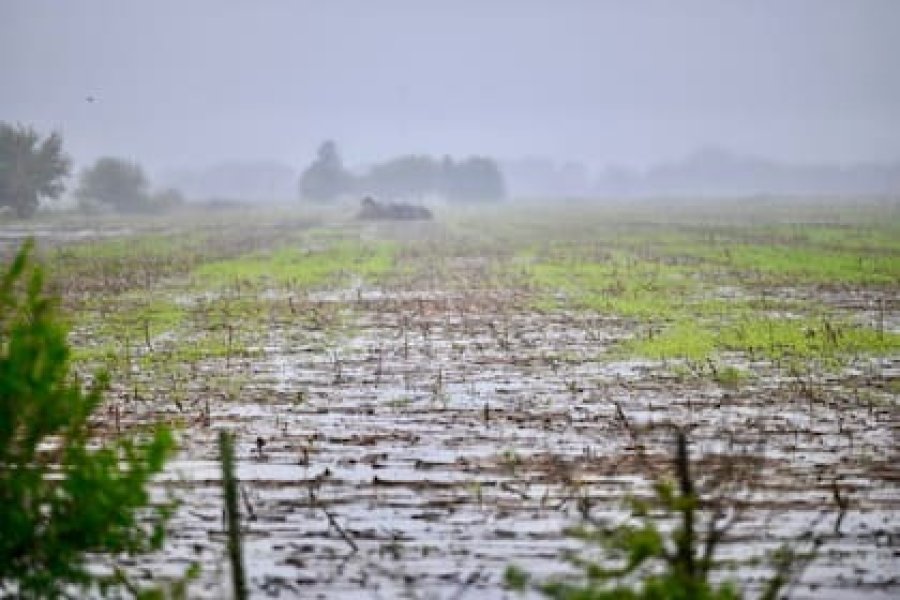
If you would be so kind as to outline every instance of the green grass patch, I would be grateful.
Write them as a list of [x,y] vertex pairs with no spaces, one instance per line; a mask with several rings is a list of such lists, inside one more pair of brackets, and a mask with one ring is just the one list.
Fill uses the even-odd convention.
[[824,319],[805,318],[801,319],[768,318],[756,315],[746,315],[724,325],[704,324],[698,321],[678,321],[657,334],[630,340],[621,347],[627,353],[658,360],[679,358],[702,361],[723,352],[740,352],[752,358],[818,360],[839,364],[849,357],[863,355],[885,355],[900,350],[900,335],[889,332],[880,332],[871,328]]
[[695,285],[689,272],[680,267],[640,259],[624,253],[603,256],[599,255],[593,260],[578,257],[568,260],[564,260],[565,251],[556,249],[553,255],[533,258],[534,262],[527,271],[531,285],[545,292],[545,297],[537,299],[538,308],[546,309],[558,302],[551,299],[561,295],[572,305],[578,308],[646,320],[671,319],[682,313],[690,298]]
[[657,360],[680,358],[698,361],[703,360],[713,355],[717,348],[717,339],[715,333],[706,328],[698,326],[695,322],[684,320],[673,324],[660,333],[650,334],[640,338],[630,340],[624,343],[622,348],[626,353]]
[[118,286],[135,287],[169,276],[185,272],[203,260],[208,251],[206,235],[147,235],[128,238],[119,238],[81,243],[56,249],[47,259],[54,279],[65,285],[73,283],[77,286],[90,281],[106,289],[114,289]]
[[852,251],[832,251],[804,248],[751,245],[741,245],[723,249],[719,259],[722,263],[741,271],[752,271],[794,282],[842,283],[888,285],[900,283],[900,255],[868,254]]
[[94,336],[101,338],[106,337],[121,337],[126,336],[134,340],[152,337],[168,332],[176,330],[182,326],[187,316],[186,310],[175,302],[164,298],[143,297],[135,292],[115,297],[115,302],[102,307],[96,306],[89,312],[83,311],[78,314],[78,325],[90,330]]
[[883,333],[867,327],[842,323],[826,319],[778,319],[758,317],[750,317],[725,327],[719,332],[717,345],[724,350],[740,351],[767,358],[785,358],[789,357],[805,359],[823,358],[829,359],[853,355],[878,355],[900,350],[900,335],[888,332]]
[[316,288],[356,275],[365,279],[375,279],[389,271],[394,263],[395,244],[388,242],[365,244],[343,241],[320,250],[305,249],[293,246],[285,247],[269,252],[252,254],[238,258],[207,263],[194,270],[193,275],[203,285],[223,286],[243,282],[254,284],[265,284],[305,289]]

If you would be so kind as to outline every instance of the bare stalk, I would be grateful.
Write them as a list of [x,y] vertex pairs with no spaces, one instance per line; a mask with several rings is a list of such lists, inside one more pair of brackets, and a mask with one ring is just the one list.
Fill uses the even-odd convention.
[[234,596],[235,600],[246,600],[247,592],[243,562],[239,515],[237,483],[234,471],[234,455],[232,434],[222,431],[219,435],[219,445],[225,508],[225,513],[227,528],[228,551],[231,568]]

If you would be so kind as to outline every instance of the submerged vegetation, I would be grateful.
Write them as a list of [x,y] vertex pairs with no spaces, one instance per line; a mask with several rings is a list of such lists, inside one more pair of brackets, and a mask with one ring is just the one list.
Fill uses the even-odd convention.
[[[182,551],[203,564],[203,575],[189,584],[197,596],[216,597],[226,554],[221,505],[210,501],[218,431],[234,431],[233,460],[241,478],[231,487],[228,530],[249,545],[244,557],[247,594],[326,590],[347,598],[378,581],[388,594],[476,587],[486,597],[502,597],[504,565],[521,564],[507,583],[535,582],[553,597],[680,597],[662,592],[681,588],[689,598],[751,596],[782,561],[761,575],[761,560],[774,557],[771,539],[795,539],[761,516],[780,509],[793,517],[836,505],[869,511],[848,522],[856,566],[828,565],[841,573],[892,550],[872,544],[879,521],[900,509],[890,497],[895,471],[881,456],[897,406],[896,361],[900,351],[898,212],[891,204],[864,202],[851,206],[787,205],[772,213],[752,206],[568,206],[566,211],[536,207],[453,207],[431,223],[359,222],[336,207],[313,214],[284,212],[144,217],[127,225],[111,214],[90,222],[94,239],[51,237],[38,248],[69,320],[72,368],[84,382],[99,368],[110,371],[109,398],[87,423],[107,434],[132,431],[149,440],[145,424],[165,421],[186,429],[182,474],[158,485],[182,490],[184,506],[175,515]],[[651,464],[669,459],[671,427],[690,431],[700,476],[721,456],[746,453],[759,463],[761,490],[739,502],[748,527],[736,541],[719,540],[735,578],[724,586],[701,549],[694,576],[683,579],[685,562],[668,560],[688,526],[673,526],[690,506],[705,519],[707,506],[643,468],[638,453]],[[623,530],[562,529],[599,511],[620,511],[625,498],[632,498]],[[439,570],[452,559],[471,571],[457,579]],[[153,553],[135,565],[170,565],[172,558]],[[851,585],[817,572],[811,586]],[[627,434],[617,424],[621,406],[635,417]],[[62,219],[51,224],[65,234],[85,226]],[[866,585],[894,586],[875,568]],[[600,540],[613,543],[612,554],[594,554]],[[455,548],[456,535],[481,552]],[[563,557],[569,556],[587,581],[579,580]]]

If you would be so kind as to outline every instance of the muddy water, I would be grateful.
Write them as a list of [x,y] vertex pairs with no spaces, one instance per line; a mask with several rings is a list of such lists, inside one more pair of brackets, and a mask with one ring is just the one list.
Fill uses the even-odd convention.
[[[287,321],[272,326],[261,339],[261,358],[228,364],[211,360],[200,369],[242,382],[232,399],[197,388],[189,391],[195,406],[210,406],[209,420],[191,420],[183,434],[181,455],[167,472],[163,486],[181,501],[165,551],[130,566],[139,577],[155,579],[179,573],[194,560],[204,571],[191,596],[217,598],[226,595],[223,522],[215,441],[220,428],[236,432],[245,521],[244,554],[253,597],[384,598],[507,598],[501,574],[511,562],[541,577],[570,573],[561,555],[582,545],[560,533],[586,514],[610,524],[623,522],[625,497],[648,493],[650,477],[665,470],[672,448],[671,427],[690,427],[699,482],[706,484],[726,456],[746,471],[730,492],[738,519],[719,555],[742,565],[732,573],[747,589],[758,588],[768,571],[745,562],[809,532],[826,540],[791,594],[799,598],[896,597],[900,592],[900,479],[896,451],[900,416],[889,383],[897,378],[900,361],[888,359],[856,364],[843,374],[806,383],[812,391],[765,363],[741,364],[758,376],[736,392],[707,381],[675,377],[670,364],[616,360],[607,353],[612,344],[633,334],[628,321],[575,314],[537,314],[494,292],[397,294],[373,291],[319,298],[353,315],[348,329],[327,335]],[[851,506],[835,535],[834,485]],[[141,410],[175,413],[162,399],[156,405],[128,408],[122,419],[142,419]]]

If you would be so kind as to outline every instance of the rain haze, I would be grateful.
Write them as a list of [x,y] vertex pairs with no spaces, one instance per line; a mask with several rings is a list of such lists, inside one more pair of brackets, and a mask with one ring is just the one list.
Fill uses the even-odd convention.
[[0,0],[0,597],[409,599],[618,598],[853,600],[900,600],[900,62],[900,0]]
[[227,2],[6,1],[0,5],[0,111],[4,119],[61,131],[78,165],[108,154],[131,157],[155,171],[235,160],[275,160],[299,169],[310,160],[322,139],[336,139],[348,164],[364,164],[402,154],[484,154],[504,160],[539,157],[584,163],[592,170],[609,164],[643,168],[709,146],[796,163],[884,162],[900,159],[900,3],[889,1],[635,2],[441,1]]

